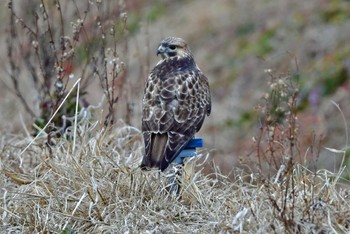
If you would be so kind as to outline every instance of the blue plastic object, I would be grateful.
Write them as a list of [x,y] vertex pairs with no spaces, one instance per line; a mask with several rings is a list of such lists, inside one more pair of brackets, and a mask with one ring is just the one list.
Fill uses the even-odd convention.
[[[196,155],[196,148],[203,147],[203,139],[201,138],[195,138],[191,140],[190,140],[188,144],[186,146],[176,158],[174,161],[174,163],[179,164],[183,164],[183,160],[188,157],[195,157]],[[171,177],[170,186],[170,191],[172,192],[176,191],[177,194],[179,194],[180,190],[180,185],[177,180],[176,177],[176,175],[175,175]],[[175,174],[179,175],[183,174],[179,171]]]
[[191,140],[190,140],[188,144],[186,146],[176,158],[174,161],[177,164],[182,164],[184,159],[188,157],[192,157],[196,156],[196,148],[203,147],[203,139],[201,138],[195,138]]

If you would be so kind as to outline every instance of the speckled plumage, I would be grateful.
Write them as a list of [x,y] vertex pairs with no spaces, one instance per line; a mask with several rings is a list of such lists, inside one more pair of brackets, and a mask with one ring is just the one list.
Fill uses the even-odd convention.
[[165,39],[161,42],[157,51],[157,55],[161,54],[162,59],[153,69],[150,73],[145,88],[144,93],[142,115],[142,129],[145,145],[145,154],[140,167],[144,169],[155,167],[163,171],[176,157],[201,127],[206,115],[209,115],[211,110],[211,101],[208,80],[200,70],[196,64],[192,55],[185,41],[180,38],[170,37]]

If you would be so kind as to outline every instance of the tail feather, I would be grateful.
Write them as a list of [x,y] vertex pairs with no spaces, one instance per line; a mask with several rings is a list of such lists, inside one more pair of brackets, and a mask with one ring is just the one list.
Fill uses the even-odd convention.
[[168,167],[170,163],[174,160],[184,147],[191,138],[177,133],[173,133],[169,132],[167,133],[157,134],[149,132],[144,132],[145,150],[145,154],[141,164],[141,168],[145,170],[149,168],[157,168],[163,171]]
[[150,156],[152,163],[155,163],[151,166],[155,166],[159,167],[161,163],[164,158],[165,151],[167,146],[168,139],[168,135],[166,133],[164,134],[154,134],[153,133],[151,142],[152,146],[151,145],[152,149],[150,153]]
[[160,168],[160,166],[164,158],[164,156],[168,140],[168,136],[166,133],[162,134],[147,133],[149,134],[144,134],[145,142],[145,151],[146,151],[145,155],[141,164],[141,168],[145,169],[147,168],[151,168],[155,167]]

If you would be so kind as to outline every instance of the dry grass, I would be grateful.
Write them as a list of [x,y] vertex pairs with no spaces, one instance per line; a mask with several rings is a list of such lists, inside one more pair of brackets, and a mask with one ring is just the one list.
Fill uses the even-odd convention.
[[[61,137],[52,137],[47,145],[47,135],[41,132],[36,139],[5,136],[1,140],[0,168],[1,184],[0,197],[1,233],[120,233],[130,232],[153,233],[309,233],[345,233],[350,231],[350,212],[348,184],[341,184],[341,176],[345,167],[336,174],[325,170],[310,170],[304,165],[297,163],[297,155],[310,154],[317,158],[319,146],[315,143],[305,152],[298,152],[298,129],[303,127],[298,125],[295,108],[298,89],[291,75],[270,73],[271,95],[265,95],[263,104],[259,106],[261,126],[260,135],[256,143],[253,155],[258,158],[258,172],[254,172],[254,164],[250,164],[247,170],[234,169],[234,181],[217,171],[208,175],[202,173],[203,159],[207,154],[204,150],[197,159],[188,161],[184,169],[184,173],[180,179],[182,188],[179,194],[169,192],[169,186],[174,170],[163,173],[156,171],[143,172],[138,167],[142,158],[143,146],[140,130],[121,122],[106,129],[103,120],[92,122],[91,117],[93,108],[81,109],[76,118],[67,118],[71,123]],[[267,176],[264,167],[268,165],[269,172]]]
[[188,174],[182,179],[182,189],[179,196],[169,193],[166,187],[170,181],[171,172],[164,174],[156,171],[144,172],[138,168],[141,158],[142,145],[139,130],[121,123],[116,127],[107,131],[98,130],[102,124],[83,121],[78,128],[75,149],[71,137],[56,139],[56,145],[49,150],[40,138],[20,156],[20,152],[30,141],[26,138],[4,136],[1,141],[1,152],[0,233],[111,233],[116,232],[167,233],[230,233],[234,232],[263,233],[299,232],[306,233],[344,233],[350,231],[350,206],[348,202],[349,190],[339,185],[339,175],[323,170],[312,172],[298,164],[294,165],[288,177],[282,169],[272,178],[264,179],[262,175],[254,173],[250,174],[235,169],[236,181],[231,181],[218,172],[211,175],[204,175],[199,171]]

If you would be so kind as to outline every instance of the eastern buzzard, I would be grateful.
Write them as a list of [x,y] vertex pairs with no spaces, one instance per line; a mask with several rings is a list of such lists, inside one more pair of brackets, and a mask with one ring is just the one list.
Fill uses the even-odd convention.
[[192,54],[187,44],[183,39],[174,37],[168,37],[161,42],[157,50],[157,55],[161,55],[161,59],[150,73],[146,83],[143,100],[142,117],[142,129],[145,146],[145,153],[141,165],[142,169],[152,168],[154,167],[164,171],[168,166],[178,155],[195,134],[201,127],[206,115],[209,115],[211,111],[211,99],[208,81],[195,62]]

